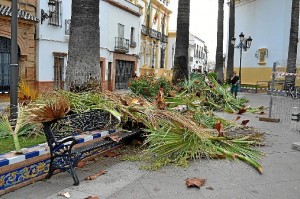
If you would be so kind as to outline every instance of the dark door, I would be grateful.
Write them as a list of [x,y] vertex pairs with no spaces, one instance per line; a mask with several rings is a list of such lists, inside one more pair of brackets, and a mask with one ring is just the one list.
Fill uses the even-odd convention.
[[9,83],[10,77],[9,71],[10,61],[10,57],[11,41],[10,39],[2,37],[0,37],[0,93],[9,93],[10,87],[10,81]]
[[108,65],[108,90],[113,91],[112,86],[112,62],[109,62]]
[[115,85],[115,89],[128,89],[128,85],[129,79],[133,77],[134,71],[134,62],[129,61],[117,60],[116,63],[116,72]]

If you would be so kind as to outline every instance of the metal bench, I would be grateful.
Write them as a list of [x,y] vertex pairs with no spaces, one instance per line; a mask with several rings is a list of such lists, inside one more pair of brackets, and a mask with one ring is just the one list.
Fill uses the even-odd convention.
[[[87,112],[76,114],[71,114],[57,120],[43,123],[44,132],[50,149],[51,156],[48,175],[45,177],[49,179],[53,175],[54,171],[58,169],[63,172],[67,171],[72,176],[75,186],[79,185],[79,181],[74,168],[81,159],[85,158],[87,152],[95,150],[104,150],[124,143],[129,138],[140,133],[139,129],[128,131],[127,130],[116,132],[113,130],[119,122],[116,118],[112,116],[109,112],[101,110],[93,110]],[[109,134],[118,136],[119,142],[114,141],[108,137],[99,139],[94,142],[78,147],[73,147],[80,142],[80,138],[77,138],[85,134],[89,134],[96,130],[108,130]]]

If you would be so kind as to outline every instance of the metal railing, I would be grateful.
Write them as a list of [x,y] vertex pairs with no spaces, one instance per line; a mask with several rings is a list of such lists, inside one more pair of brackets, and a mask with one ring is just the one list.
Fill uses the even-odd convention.
[[165,43],[169,42],[168,41],[168,36],[167,36],[163,34],[162,33],[162,37],[161,41]]
[[118,37],[115,37],[115,51],[121,53],[128,53],[129,51],[129,39],[122,38]]
[[65,35],[70,35],[71,20],[72,19],[65,19]]
[[131,41],[130,43],[130,47],[133,48],[135,48],[137,44],[135,41]]
[[149,32],[149,28],[147,26],[143,25],[142,26],[142,27],[141,31],[143,35],[148,36]]

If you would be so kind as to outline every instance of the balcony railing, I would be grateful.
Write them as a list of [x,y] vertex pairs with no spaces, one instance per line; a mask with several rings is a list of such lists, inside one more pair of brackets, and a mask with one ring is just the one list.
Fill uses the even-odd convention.
[[115,51],[121,53],[128,53],[129,51],[129,39],[122,38],[118,37],[115,37]]
[[142,30],[141,31],[143,35],[148,36],[149,28],[147,26],[143,25],[142,26]]
[[136,48],[137,43],[135,41],[131,41],[130,44],[131,49],[132,48]]
[[[158,31],[147,27],[148,26],[142,25],[142,31],[141,29],[142,34],[146,36],[150,36],[150,37],[155,39],[160,40],[165,43],[167,43],[167,37],[167,36]],[[165,36],[166,38],[164,38]]]
[[153,38],[156,38],[157,36],[157,31],[153,29],[149,28],[149,36]]
[[70,35],[71,20],[72,19],[65,19],[65,35]]
[[163,34],[162,33],[162,37],[161,41],[165,43],[169,42],[168,41],[168,36],[167,36]]

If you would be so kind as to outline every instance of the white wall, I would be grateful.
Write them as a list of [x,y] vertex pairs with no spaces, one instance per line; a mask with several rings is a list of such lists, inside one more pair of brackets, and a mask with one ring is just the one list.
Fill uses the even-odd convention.
[[[254,0],[254,1],[240,5],[237,4],[236,11],[236,28],[235,30],[236,44],[239,44],[239,35],[242,31],[246,37],[251,36],[253,40],[251,48],[242,54],[242,66],[249,67],[263,67],[258,65],[258,60],[255,56],[256,51],[260,48],[267,48],[268,52],[267,63],[264,67],[271,67],[275,61],[287,59],[290,26],[291,4],[291,0]],[[235,58],[234,63],[235,67],[239,67],[240,52],[239,49],[235,49]]]
[[[37,41],[37,81],[53,81],[54,75],[53,76],[54,70],[53,68],[54,62],[53,52],[61,52],[68,53],[68,37],[65,36],[65,19],[71,19],[71,0],[63,0],[61,6],[62,10],[61,11],[62,15],[61,16],[61,26],[56,26],[48,25],[48,19],[45,19],[42,25],[40,21],[37,27],[37,37],[36,35]],[[49,13],[48,2],[44,0],[40,0],[37,7],[38,13],[38,18],[41,19],[40,10],[43,9],[47,13]]]
[[[205,42],[204,41],[200,39],[196,36],[192,34],[189,34],[189,63],[190,71],[192,71],[192,69],[197,69],[201,68],[203,69],[205,59],[204,61],[204,59],[199,57],[200,58],[195,57],[196,44],[197,45],[203,48],[203,52],[204,54],[204,50]],[[168,49],[169,49],[167,54],[166,57],[168,60],[168,64],[167,69],[171,69],[173,66],[174,62],[174,58],[176,46],[176,37],[177,36],[173,37],[173,33],[171,37],[169,33],[168,42]],[[193,57],[193,61],[191,63],[190,61],[190,57]],[[174,49],[173,54],[172,51],[172,46]],[[198,64],[197,62],[198,60]]]
[[[169,35],[168,40],[168,44],[167,42],[168,47],[169,51],[168,49],[166,56],[166,59],[168,59],[168,62],[167,69],[171,69],[173,68],[174,60],[175,51],[176,45],[176,37],[170,37]],[[173,49],[175,50],[172,50]]]
[[[61,52],[68,53],[68,36],[65,35],[65,19],[71,19],[71,0],[62,0],[62,18],[61,27],[59,27],[48,25],[48,18],[41,24],[40,22],[37,31],[37,81],[53,81],[54,76],[53,73],[54,72],[53,67],[54,61],[53,52]],[[139,55],[141,24],[140,17],[123,10],[112,5],[103,0],[100,0],[100,56],[106,58],[106,67],[108,63],[113,61],[113,53],[115,45],[115,37],[118,37],[118,23],[125,25],[125,38],[130,40],[131,31],[131,27],[135,27],[135,40],[137,43],[137,48],[129,48],[129,54]],[[139,8],[135,5],[125,0],[117,0],[115,1],[127,7],[136,12],[139,12]],[[48,14],[48,2],[44,0],[40,0],[37,10],[44,9]],[[105,70],[106,73],[105,78],[107,75],[107,70]],[[42,18],[39,15],[38,18]]]

